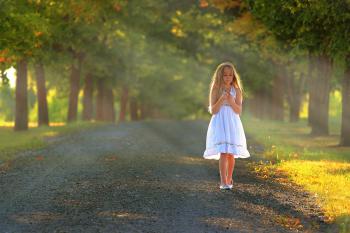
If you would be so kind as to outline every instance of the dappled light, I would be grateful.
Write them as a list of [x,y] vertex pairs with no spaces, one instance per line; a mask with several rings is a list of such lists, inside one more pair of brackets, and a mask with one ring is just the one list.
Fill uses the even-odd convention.
[[198,0],[181,1],[173,0],[121,0],[19,1],[1,0],[0,5],[0,220],[0,231],[9,232],[233,232],[350,232],[350,36],[350,1]]
[[339,216],[346,214],[350,211],[350,205],[348,201],[350,197],[350,189],[346,188],[350,186],[350,165],[343,163],[324,160],[322,161],[290,161],[282,164],[281,168],[288,171],[291,180],[305,186],[309,190],[315,193],[320,197],[319,202],[325,210],[330,220],[334,220]]
[[104,158],[104,160],[108,162],[114,161],[118,159],[119,158],[115,155],[111,155]]
[[9,161],[7,161],[1,164],[0,165],[0,173],[6,173],[11,167],[11,163],[13,162]]
[[191,156],[187,156],[183,155],[175,160],[173,159],[164,159],[164,161],[168,161],[170,163],[176,163],[180,165],[203,165],[207,163],[207,161],[203,161],[203,159],[199,156],[197,154],[197,157]]
[[118,218],[132,220],[146,219],[157,220],[157,217],[145,215],[137,213],[124,212],[112,211],[103,211],[96,214],[99,215],[97,216],[108,218]]
[[35,211],[33,212],[24,212],[13,214],[10,218],[17,222],[19,224],[31,224],[46,223],[50,223],[50,222],[59,220],[63,217],[62,216],[61,214],[45,211]]

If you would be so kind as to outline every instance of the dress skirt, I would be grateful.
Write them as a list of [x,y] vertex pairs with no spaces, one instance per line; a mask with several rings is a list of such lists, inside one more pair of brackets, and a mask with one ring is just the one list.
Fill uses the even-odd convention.
[[206,159],[211,159],[220,160],[220,153],[227,153],[231,154],[236,158],[246,158],[250,157],[250,153],[247,149],[246,139],[242,123],[240,118],[238,114],[233,111],[232,107],[227,104],[221,106],[219,112],[212,115],[208,128],[207,132],[206,143],[206,148],[203,157]]

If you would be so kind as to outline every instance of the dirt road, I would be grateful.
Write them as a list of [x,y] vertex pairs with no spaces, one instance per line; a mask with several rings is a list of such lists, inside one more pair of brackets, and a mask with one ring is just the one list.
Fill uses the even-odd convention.
[[[312,196],[301,190],[283,186],[277,183],[258,179],[248,171],[246,164],[252,159],[236,160],[236,168],[234,172],[234,189],[230,191],[219,191],[218,161],[204,160],[202,156],[205,145],[205,139],[208,122],[202,121],[178,121],[156,120],[121,124],[117,125],[112,124],[55,139],[48,147],[40,150],[26,153],[10,163],[1,165],[0,176],[0,232],[145,232],[333,232],[335,228],[322,222],[318,216],[322,215]],[[253,159],[256,146],[248,136],[248,143]],[[288,218],[293,220],[289,225]]]

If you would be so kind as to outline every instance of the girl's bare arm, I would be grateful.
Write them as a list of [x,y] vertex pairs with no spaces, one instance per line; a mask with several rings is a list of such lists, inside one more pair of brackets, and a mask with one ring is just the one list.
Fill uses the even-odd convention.
[[216,91],[214,91],[211,93],[210,100],[210,113],[212,114],[216,114],[219,110],[222,104],[223,104],[224,98],[217,98],[216,93],[215,95]]

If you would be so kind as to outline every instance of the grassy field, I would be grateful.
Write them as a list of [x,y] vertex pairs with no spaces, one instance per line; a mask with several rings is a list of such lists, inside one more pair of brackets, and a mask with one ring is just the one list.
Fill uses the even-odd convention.
[[78,131],[83,130],[97,126],[106,123],[98,122],[79,122],[67,124],[61,123],[51,123],[49,127],[45,126],[39,127],[34,123],[30,123],[28,131],[13,131],[13,122],[0,122],[0,163],[8,160],[12,159],[17,152],[25,150],[33,149],[37,149],[45,146],[46,144],[43,139],[48,137],[52,137],[60,135]]
[[241,118],[246,132],[251,135],[259,142],[264,145],[265,149],[262,155],[268,162],[264,161],[254,166],[258,174],[262,172],[265,179],[277,172],[282,172],[288,175],[289,179],[297,184],[301,185],[307,190],[315,195],[319,203],[323,208],[329,221],[337,221],[341,227],[341,232],[350,232],[350,147],[342,147],[338,146],[339,140],[339,121],[336,119],[330,119],[330,135],[323,137],[314,137],[308,136],[311,130],[305,118],[296,123],[278,122],[253,118],[248,113]]

